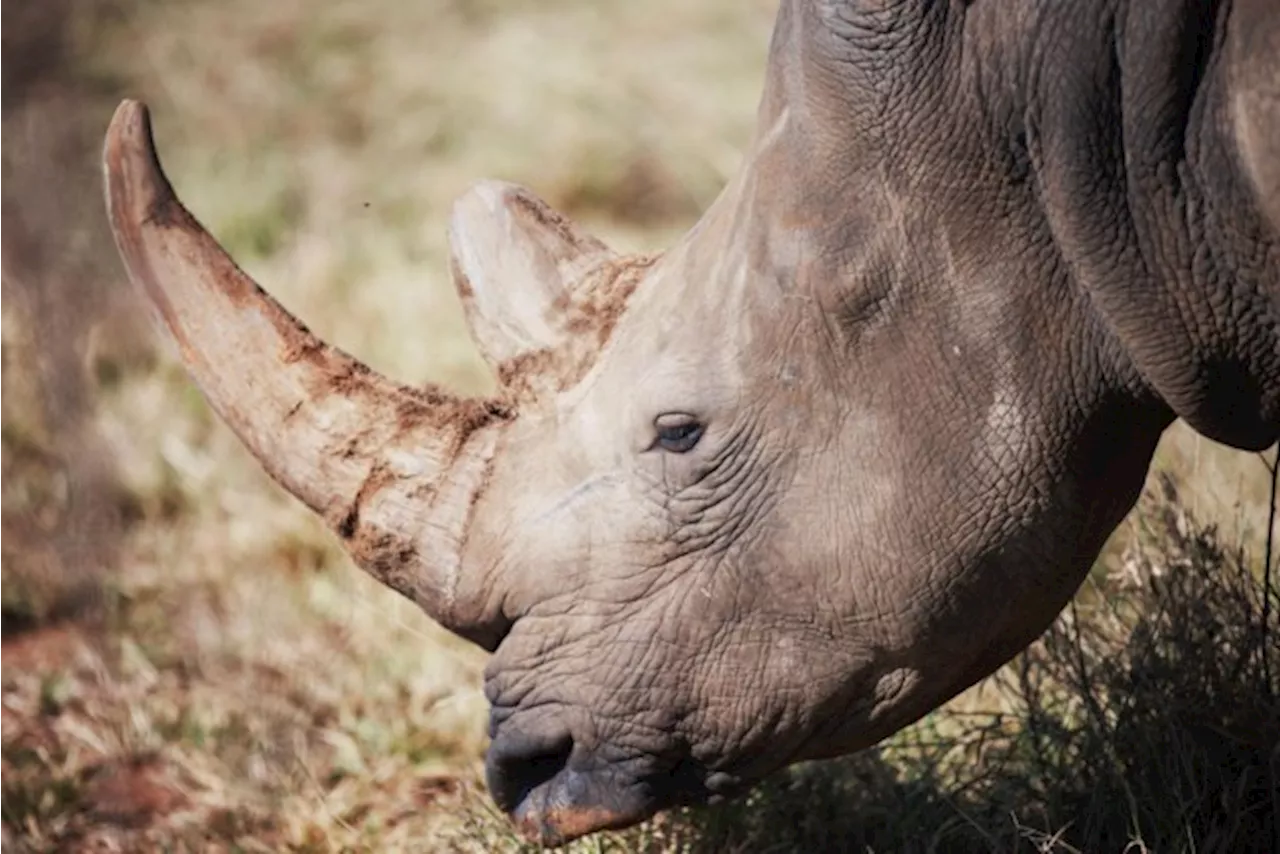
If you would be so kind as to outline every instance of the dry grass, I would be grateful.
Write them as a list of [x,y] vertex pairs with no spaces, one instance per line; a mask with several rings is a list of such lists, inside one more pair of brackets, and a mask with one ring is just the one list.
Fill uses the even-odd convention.
[[[485,708],[478,681],[483,657],[356,572],[316,521],[269,483],[191,387],[166,346],[154,346],[106,236],[98,195],[97,146],[115,101],[126,94],[152,103],[165,162],[182,196],[245,265],[317,331],[393,376],[477,388],[490,382],[467,338],[447,277],[443,231],[448,205],[473,179],[496,176],[526,183],[624,248],[660,247],[691,222],[731,172],[752,124],[773,3],[424,2],[58,2],[4,6],[4,522],[3,831],[11,850],[521,850],[485,798],[480,780]],[[1112,567],[1135,555],[1136,582],[1110,580],[1026,658],[1021,682],[992,681],[874,753],[781,776],[736,805],[669,815],[635,831],[585,840],[576,850],[1117,850],[1136,837],[1152,850],[1227,850],[1259,827],[1245,802],[1276,743],[1265,708],[1241,726],[1264,744],[1237,762],[1242,735],[1203,748],[1171,717],[1136,717],[1119,686],[1135,672],[1156,711],[1201,707],[1214,726],[1261,696],[1256,634],[1230,635],[1247,663],[1231,683],[1189,683],[1219,647],[1182,635],[1185,603],[1205,601],[1225,632],[1258,624],[1258,599],[1234,544],[1258,544],[1267,521],[1265,468],[1174,430],[1161,454],[1199,487],[1185,502],[1227,532],[1206,546],[1200,523],[1137,536],[1137,520],[1114,542]],[[1185,780],[1191,811],[1169,810],[1152,782]],[[1158,580],[1163,565],[1197,568],[1192,589]],[[1162,669],[1141,638],[1183,656]],[[1152,756],[1183,765],[1138,779]],[[1087,648],[1089,680],[1063,669]],[[1175,505],[1161,500],[1133,519],[1159,519]],[[1109,719],[1079,705],[1097,691]],[[1220,773],[1222,755],[1243,770],[1229,780]],[[1175,691],[1191,692],[1192,705],[1167,702]]]

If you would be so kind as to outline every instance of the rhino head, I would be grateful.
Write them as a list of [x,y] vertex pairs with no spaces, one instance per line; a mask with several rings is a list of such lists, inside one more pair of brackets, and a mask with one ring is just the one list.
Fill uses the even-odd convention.
[[[328,521],[358,564],[448,628],[493,652],[484,679],[492,709],[487,774],[492,795],[530,837],[549,843],[635,822],[669,805],[725,798],[792,761],[844,754],[877,742],[995,669],[1040,633],[1072,594],[1108,535],[1135,499],[1160,432],[1179,413],[1208,433],[1246,447],[1270,443],[1278,430],[1276,316],[1257,275],[1240,290],[1262,327],[1207,316],[1219,350],[1197,349],[1191,336],[1165,335],[1157,315],[1177,277],[1156,281],[1140,318],[1121,290],[1139,281],[1122,244],[1093,244],[1085,225],[1117,216],[1086,172],[1041,161],[996,139],[981,109],[875,112],[898,77],[869,80],[847,56],[857,41],[835,24],[784,7],[774,39],[758,129],[740,172],[690,233],[661,257],[619,256],[518,186],[484,182],[456,203],[450,226],[453,273],[475,340],[500,379],[501,394],[482,400],[398,384],[318,339],[244,275],[176,199],[155,158],[145,107],[126,101],[110,126],[105,153],[109,213],[128,272],[150,297],[204,395],[276,480]],[[1243,365],[1261,379],[1224,402],[1203,388]],[[1070,118],[1048,116],[1040,143],[1070,147]],[[1253,206],[1244,220],[1275,258],[1276,240]],[[935,55],[917,47],[900,59],[902,76]],[[1191,276],[1179,305],[1195,305],[1208,286]],[[1198,369],[1170,381],[1179,358]]]

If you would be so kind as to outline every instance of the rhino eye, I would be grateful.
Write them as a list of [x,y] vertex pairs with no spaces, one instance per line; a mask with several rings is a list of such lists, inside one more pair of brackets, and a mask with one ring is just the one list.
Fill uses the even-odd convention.
[[672,453],[686,453],[695,447],[703,434],[703,425],[692,415],[685,413],[665,413],[657,417],[654,423],[656,434],[655,446]]

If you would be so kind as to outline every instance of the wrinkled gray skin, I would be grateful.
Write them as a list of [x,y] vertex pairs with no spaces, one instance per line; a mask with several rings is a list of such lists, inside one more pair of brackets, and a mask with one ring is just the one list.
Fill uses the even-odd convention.
[[[493,650],[485,687],[493,706],[488,771],[492,795],[530,837],[554,844],[604,827],[629,825],[669,805],[731,794],[791,762],[860,750],[887,736],[995,669],[1041,633],[1073,593],[1107,537],[1136,499],[1160,432],[1179,416],[1204,435],[1242,449],[1264,449],[1280,431],[1280,6],[1253,2],[783,2],[773,37],[757,132],[738,175],[697,226],[652,266],[617,259],[514,187],[486,183],[459,202],[452,225],[456,275],[481,347],[503,371],[515,415],[496,428],[484,482],[477,487],[446,594],[425,596],[436,619]],[[564,294],[596,290],[610,322],[593,326],[558,316]],[[655,434],[675,413],[703,427],[691,449]],[[555,347],[575,351],[554,366],[519,359]]]

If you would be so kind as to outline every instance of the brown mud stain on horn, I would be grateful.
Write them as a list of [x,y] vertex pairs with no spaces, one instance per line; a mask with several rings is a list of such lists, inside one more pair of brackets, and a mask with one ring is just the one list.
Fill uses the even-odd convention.
[[660,256],[646,255],[611,259],[590,271],[579,287],[559,298],[554,305],[559,323],[567,334],[565,343],[559,347],[523,353],[502,363],[497,369],[499,380],[517,401],[533,396],[545,388],[561,393],[581,381],[609,341],[632,296],[643,278]]
[[[532,382],[539,378],[556,377],[561,371],[558,361],[558,351],[551,349],[540,349],[522,353],[503,362],[497,368],[499,383],[518,399],[533,390]],[[555,387],[559,390],[567,387],[561,378],[557,377]]]
[[451,275],[456,291],[462,299],[467,300],[474,298],[474,289],[469,278],[466,274],[462,266],[451,251],[449,262]]
[[[407,569],[416,563],[418,556],[417,549],[410,537],[394,534],[376,525],[363,521],[364,508],[373,496],[396,480],[396,476],[387,465],[378,463],[373,466],[354,496],[338,518],[331,516],[326,520],[342,541],[353,561],[377,580],[412,600],[417,599],[418,589]],[[348,446],[360,444],[358,439],[348,442]]]
[[331,394],[352,398],[367,396],[384,399],[389,395],[393,397],[397,428],[404,431],[428,427],[457,430],[459,442],[476,430],[502,420],[509,420],[517,414],[508,402],[497,398],[460,398],[433,384],[413,386],[395,382],[377,374],[367,365],[317,338],[302,324],[286,314],[276,326],[284,342],[280,360],[287,364],[306,362],[316,369],[308,389],[313,400],[319,400]]
[[658,259],[659,255],[628,256],[612,261],[601,268],[601,277],[586,290],[582,298],[575,302],[566,320],[566,328],[570,333],[586,335],[594,334],[596,347],[603,348],[608,341],[629,300],[643,277]]
[[557,260],[571,260],[585,254],[607,251],[606,246],[599,240],[576,229],[567,218],[539,199],[524,192],[511,193],[508,200],[514,211],[546,229],[554,231],[562,240],[565,247],[571,247],[570,252],[559,251],[555,253]]
[[145,223],[159,228],[174,229],[190,228],[196,226],[193,217],[179,201],[170,188],[165,188],[170,190],[166,193],[161,193],[149,207],[145,216]]
[[372,525],[357,526],[352,536],[343,539],[344,545],[354,562],[376,580],[409,599],[422,605],[431,605],[421,601],[423,597],[422,586],[413,569],[421,565],[421,558],[414,543],[406,537],[392,533]]
[[[367,517],[371,515],[376,519],[376,514],[366,514],[364,509],[380,491],[395,484],[399,479],[389,466],[380,463],[374,465],[339,519],[330,519],[330,526],[341,539],[353,561],[380,582],[410,599],[422,604],[423,590],[413,570],[421,564],[421,556],[413,537],[408,533],[389,531]],[[430,515],[431,504],[429,500],[423,509],[425,517]],[[432,490],[430,496],[433,500],[436,492]]]
[[462,442],[474,431],[499,421],[512,420],[517,413],[509,402],[494,398],[455,398],[436,386],[426,386],[419,388],[401,387],[407,394],[397,404],[396,412],[399,426],[404,429],[425,425],[438,426],[455,426],[459,432],[459,438]]

